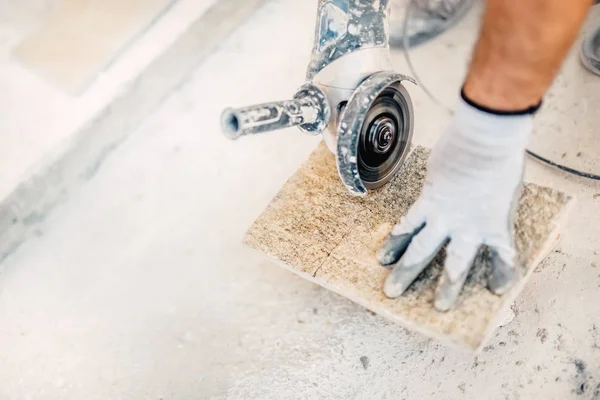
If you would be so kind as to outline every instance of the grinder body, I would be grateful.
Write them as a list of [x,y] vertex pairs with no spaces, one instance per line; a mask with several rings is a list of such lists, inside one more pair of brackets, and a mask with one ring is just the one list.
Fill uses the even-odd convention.
[[414,122],[411,98],[401,82],[405,80],[415,83],[411,78],[393,72],[388,42],[389,15],[390,9],[389,0],[319,0],[314,44],[306,75],[306,82],[291,100],[225,110],[222,116],[222,124],[225,135],[232,139],[245,135],[259,133],[294,126],[309,134],[323,134],[328,147],[337,157],[338,173],[351,194],[362,195],[388,182],[401,166],[410,147]]

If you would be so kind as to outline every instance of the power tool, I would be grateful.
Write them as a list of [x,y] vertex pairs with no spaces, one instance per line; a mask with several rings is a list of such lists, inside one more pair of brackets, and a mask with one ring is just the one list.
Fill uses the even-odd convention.
[[339,176],[351,194],[364,195],[390,181],[402,165],[409,151],[414,127],[414,116],[411,98],[403,84],[406,80],[416,85],[415,79],[397,73],[393,70],[389,48],[389,30],[390,0],[319,0],[314,44],[306,75],[306,83],[297,91],[292,100],[281,101],[239,108],[227,108],[222,115],[222,128],[227,138],[236,139],[242,136],[297,126],[304,132],[311,135],[322,134],[329,149],[335,154]]

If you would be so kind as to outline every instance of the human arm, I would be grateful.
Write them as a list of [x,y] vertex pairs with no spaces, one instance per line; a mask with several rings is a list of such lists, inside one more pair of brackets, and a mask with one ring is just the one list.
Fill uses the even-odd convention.
[[589,0],[488,0],[482,27],[464,87],[464,95],[475,103],[492,110],[505,111],[520,111],[538,105],[551,84],[572,44],[576,38],[586,15],[593,1]]
[[385,283],[384,291],[388,297],[396,297],[402,294],[449,239],[444,272],[438,285],[435,307],[443,311],[448,310],[456,301],[478,249],[483,243],[489,247],[492,257],[492,271],[488,285],[495,294],[505,294],[519,273],[514,265],[515,251],[512,235],[514,207],[519,194],[524,164],[524,153],[533,125],[533,116],[574,40],[590,5],[591,0],[488,0],[483,25],[459,104],[452,122],[432,151],[425,184],[421,196],[383,244],[378,254],[380,263],[394,266]]

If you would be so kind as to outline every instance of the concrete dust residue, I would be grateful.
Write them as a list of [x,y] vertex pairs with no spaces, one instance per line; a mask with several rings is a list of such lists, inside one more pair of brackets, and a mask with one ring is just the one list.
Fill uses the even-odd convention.
[[538,329],[536,336],[537,336],[542,344],[543,344],[546,342],[548,334],[548,332],[545,328],[543,329]]

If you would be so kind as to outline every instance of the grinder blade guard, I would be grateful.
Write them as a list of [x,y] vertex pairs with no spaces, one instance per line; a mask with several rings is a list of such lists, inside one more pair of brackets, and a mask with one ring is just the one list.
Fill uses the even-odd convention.
[[351,194],[364,195],[369,190],[378,188],[391,180],[403,163],[410,148],[414,123],[414,117],[411,98],[402,81],[416,82],[411,78],[394,72],[392,67],[388,35],[390,4],[388,0],[319,0],[314,47],[306,76],[307,83],[299,89],[292,100],[282,101],[226,110],[222,113],[222,127],[225,135],[232,140],[242,136],[298,126],[303,132],[314,135],[322,134],[329,148],[336,156],[339,175]]

